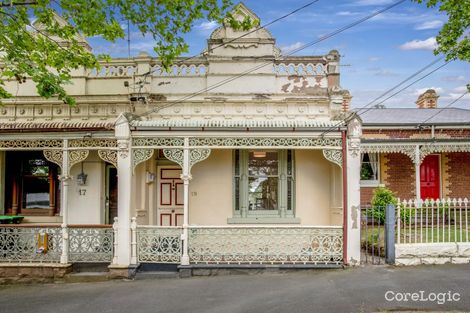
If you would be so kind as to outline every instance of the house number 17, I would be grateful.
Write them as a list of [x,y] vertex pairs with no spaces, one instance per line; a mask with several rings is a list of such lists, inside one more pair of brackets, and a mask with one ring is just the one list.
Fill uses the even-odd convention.
[[80,196],[84,196],[86,193],[86,189],[79,189],[79,194]]

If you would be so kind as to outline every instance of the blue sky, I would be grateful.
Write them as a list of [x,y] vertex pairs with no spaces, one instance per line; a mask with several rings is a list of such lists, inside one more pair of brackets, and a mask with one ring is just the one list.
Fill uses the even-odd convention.
[[[341,87],[350,90],[353,97],[352,103],[353,107],[362,107],[378,96],[424,66],[438,58],[432,51],[435,45],[435,37],[447,18],[445,14],[439,12],[437,8],[428,8],[423,4],[408,1],[363,23],[318,44],[301,51],[296,55],[322,55],[335,48],[342,54]],[[281,49],[285,53],[359,19],[395,1],[387,0],[322,0],[299,12],[268,27]],[[470,64],[458,61],[454,61],[430,76],[412,86],[384,103],[385,107],[415,107],[414,103],[419,93],[429,88],[435,88],[440,96],[439,107],[445,106],[465,92],[465,85],[470,81]],[[261,18],[261,24],[265,24],[309,2],[310,1],[260,0],[246,0],[243,2]],[[200,53],[206,46],[206,39],[217,26],[214,22],[202,21],[197,22],[192,32],[186,36],[191,51],[186,55],[194,55]],[[90,43],[96,53],[109,53],[114,57],[127,57],[127,41],[122,40],[113,44],[107,43],[99,38],[89,38]],[[141,50],[155,56],[152,48],[154,43],[151,38],[144,38],[131,28],[131,55],[137,55]],[[452,106],[470,109],[470,95],[467,95]],[[440,66],[444,60],[434,66]]]

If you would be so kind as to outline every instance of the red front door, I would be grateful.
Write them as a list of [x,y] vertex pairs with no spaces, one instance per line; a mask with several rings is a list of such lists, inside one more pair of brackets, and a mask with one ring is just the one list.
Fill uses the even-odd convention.
[[420,167],[420,180],[421,186],[420,190],[422,199],[436,199],[440,198],[440,182],[439,159],[439,155],[427,155],[423,161]]

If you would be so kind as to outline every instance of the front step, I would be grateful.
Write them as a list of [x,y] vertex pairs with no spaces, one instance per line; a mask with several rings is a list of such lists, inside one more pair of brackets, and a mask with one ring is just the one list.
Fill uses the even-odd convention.
[[100,282],[107,281],[111,278],[109,278],[109,273],[107,272],[79,272],[77,273],[70,273],[64,276],[64,281],[68,283],[76,283],[95,282]]
[[179,278],[179,274],[178,272],[168,271],[140,271],[136,273],[136,275],[135,279],[139,280],[144,279],[170,279]]

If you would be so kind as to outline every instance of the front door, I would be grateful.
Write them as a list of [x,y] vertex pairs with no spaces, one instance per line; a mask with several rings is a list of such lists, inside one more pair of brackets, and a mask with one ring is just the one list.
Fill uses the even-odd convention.
[[179,176],[182,174],[181,168],[166,166],[158,167],[158,185],[159,185],[157,198],[158,204],[158,224],[161,226],[182,226],[183,222],[183,183]]
[[439,155],[427,155],[423,161],[420,167],[420,180],[421,186],[420,190],[422,199],[436,199],[440,198],[440,182],[439,159]]
[[118,203],[118,190],[117,173],[117,169],[111,165],[106,165],[106,192],[105,215],[105,224],[111,224],[114,222],[114,218],[117,217]]

